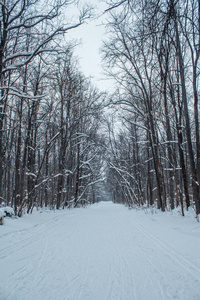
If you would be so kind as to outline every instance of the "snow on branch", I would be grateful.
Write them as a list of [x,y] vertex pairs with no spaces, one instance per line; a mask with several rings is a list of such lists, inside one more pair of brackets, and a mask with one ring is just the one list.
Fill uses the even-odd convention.
[[24,173],[28,176],[31,176],[37,178],[37,175],[34,173],[28,172]]
[[[100,182],[103,182],[104,180],[104,178],[100,178],[102,179],[98,179],[92,182],[88,183],[81,194],[77,199],[75,205],[79,202],[80,202],[80,201],[82,198],[84,194],[90,186],[94,185]],[[74,199],[70,200],[72,201],[68,201],[70,202],[74,202]]]
[[[13,26],[8,27],[8,30],[19,29],[21,27],[27,28],[25,29],[31,28],[37,25],[43,21],[48,19],[49,20],[53,19],[56,15],[51,16],[49,15],[38,15],[25,19],[23,23],[20,23]],[[33,23],[29,24],[25,24],[33,20],[35,19],[39,19],[37,20]],[[11,24],[11,22],[8,23]]]
[[16,96],[21,98],[25,98],[35,100],[37,101],[38,100],[45,97],[46,96],[48,95],[46,94],[44,94],[35,96],[32,94],[33,95],[26,93],[22,92],[17,89],[13,87],[8,86],[4,87],[6,86],[2,87],[0,87],[0,90],[4,89],[3,90],[7,89],[9,91],[9,95]]
[[[64,26],[57,29],[50,35],[45,39],[41,41],[41,42],[35,49],[32,53],[26,53],[25,57],[26,56],[28,56],[28,58],[20,62],[12,64],[2,70],[2,73],[4,73],[7,71],[11,71],[28,64],[33,58],[34,57],[43,52],[56,51],[55,49],[41,49],[42,47],[48,43],[57,35],[65,32],[72,29],[79,27],[82,23],[82,21],[80,21],[80,22],[74,25],[68,27],[64,27]],[[11,59],[11,58],[12,57],[8,58]],[[21,56],[23,56],[22,54]]]

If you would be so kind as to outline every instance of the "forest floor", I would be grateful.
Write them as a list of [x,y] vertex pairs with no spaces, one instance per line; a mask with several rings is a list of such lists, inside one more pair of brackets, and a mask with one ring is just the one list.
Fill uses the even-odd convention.
[[194,300],[200,300],[200,225],[191,213],[184,217],[177,213],[164,213],[147,210],[132,209],[109,202],[101,202],[87,207],[68,210],[35,212],[31,215],[26,215],[19,219],[5,219],[4,225],[0,227],[0,300],[129,300],[165,300],[169,299]]

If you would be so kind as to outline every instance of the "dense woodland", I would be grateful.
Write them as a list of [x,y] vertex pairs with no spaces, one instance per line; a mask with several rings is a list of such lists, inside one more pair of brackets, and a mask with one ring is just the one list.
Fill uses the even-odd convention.
[[103,180],[101,176],[102,156],[104,152],[99,146],[101,138],[98,132],[102,116],[102,109],[105,96],[96,90],[78,69],[78,65],[73,57],[73,45],[64,42],[66,32],[79,26],[90,16],[90,9],[82,10],[76,24],[67,24],[61,12],[68,9],[70,1],[16,1],[1,1],[1,15],[0,76],[1,88],[0,135],[0,190],[1,202],[14,207],[16,214],[21,215],[25,208],[30,213],[34,206],[48,206],[54,207],[75,206],[89,202],[95,202],[98,197],[98,188],[94,191],[94,185]]
[[110,96],[95,89],[87,78],[81,73],[73,56],[73,46],[67,41],[67,30],[73,30],[87,19],[91,18],[91,9],[87,6],[83,7],[76,23],[70,24],[63,13],[74,1],[2,0],[0,4],[0,86],[1,90],[0,117],[0,204],[13,206],[17,215],[21,216],[24,211],[31,212],[34,206],[73,207],[95,202],[102,198],[105,193],[115,202],[120,202],[129,205],[156,205],[160,210],[171,209],[181,205],[182,213],[191,206],[200,214],[200,146],[199,123],[199,67],[200,45],[200,0],[141,0],[107,1],[109,7],[106,11],[108,37],[102,48],[104,68],[108,75],[116,80],[116,91]]
[[123,126],[116,137],[110,125],[110,137],[112,157],[110,166],[108,179],[112,187],[113,196],[116,201],[124,202],[130,205],[134,203],[141,205],[148,203],[150,205],[157,203],[157,207],[164,211],[167,208],[173,209],[180,204],[184,215],[184,210],[193,204],[198,215],[200,211],[200,146],[199,123],[199,67],[200,45],[200,1],[194,0],[145,0],[115,2],[111,1],[109,9],[111,16],[108,28],[110,35],[110,40],[104,44],[104,57],[108,74],[116,79],[118,83],[118,89],[112,99],[113,105],[120,106],[123,111],[121,119]]

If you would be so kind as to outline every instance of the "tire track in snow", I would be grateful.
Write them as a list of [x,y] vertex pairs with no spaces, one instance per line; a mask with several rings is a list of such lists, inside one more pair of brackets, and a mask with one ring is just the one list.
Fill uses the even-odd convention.
[[[22,257],[17,259],[18,264],[23,264],[23,267],[18,269],[14,272],[9,275],[9,282],[3,289],[5,293],[7,290],[7,295],[4,300],[9,299],[13,299],[13,294],[17,294],[20,289],[24,288],[24,281],[28,278],[33,281],[32,288],[33,291],[37,276],[35,274],[39,272],[39,269],[42,265],[41,256],[41,251],[42,253],[42,257],[44,257],[44,250],[47,246],[48,240],[51,240],[52,235],[59,236],[60,223],[62,223],[62,218],[60,215],[54,217],[51,221],[40,224],[35,225],[26,230],[27,234],[34,236],[28,237],[22,239],[18,239],[18,242],[12,244],[12,247],[4,247],[3,251],[3,255],[0,259],[7,258],[11,256],[12,259],[13,254],[16,256],[18,252]],[[37,252],[33,253],[31,249],[33,245],[33,248],[38,248]],[[42,252],[40,248],[44,241],[46,241]],[[24,256],[23,251],[32,254]],[[19,233],[24,232],[23,228]],[[52,261],[54,260],[54,257],[51,257]],[[37,243],[38,247],[34,247]],[[38,266],[38,261],[40,262]],[[74,233],[70,233],[70,235]],[[41,282],[40,280],[39,286]],[[9,232],[8,235],[9,238]]]
[[[26,233],[26,235],[32,235],[25,238],[19,239],[16,243],[12,243],[12,247],[9,246],[1,248],[1,254],[0,259],[4,258],[4,256],[12,255],[13,250],[13,248],[15,252],[20,250],[30,244],[39,239],[43,239],[45,237],[42,235],[52,231],[52,229],[55,229],[55,224],[54,222],[59,220],[60,219],[56,218],[51,221],[46,223],[38,224],[33,226],[28,229],[22,229],[16,232],[16,231],[9,233],[8,232],[5,236],[13,238],[16,237],[16,234],[21,236],[21,234]],[[38,235],[38,227],[42,228],[44,226],[46,227],[40,231],[40,235]],[[57,225],[57,229],[59,226],[59,222]],[[48,226],[51,224],[52,226]],[[37,227],[37,231],[36,229]]]
[[[125,286],[124,291],[119,298],[120,300],[125,299],[138,299],[142,300],[146,298],[146,294],[148,294],[151,300],[157,299],[162,300],[160,299],[166,300],[163,290],[163,288],[160,282],[159,278],[155,277],[152,278],[152,274],[149,270],[149,264],[146,256],[146,252],[144,251],[146,243],[144,235],[136,235],[136,231],[135,227],[131,228],[128,226],[129,222],[126,222],[121,229],[123,230],[125,238],[127,235],[128,242],[125,248],[120,243],[120,238],[118,242],[116,238],[118,232],[113,230],[114,241],[114,246],[118,255],[118,261],[122,267],[122,280],[125,280]],[[147,292],[146,291],[150,285],[152,288],[151,293]],[[154,289],[156,285],[157,289]]]
[[[140,232],[146,236],[147,240],[151,240],[154,244],[159,250],[159,256],[162,252],[162,256],[168,257],[169,265],[166,266],[161,259],[159,262],[158,254],[156,258],[156,247],[153,254],[149,249],[143,250],[146,251],[146,258],[148,262],[152,267],[154,273],[158,275],[163,280],[161,282],[163,283],[166,291],[168,290],[167,286],[170,286],[170,295],[167,296],[170,300],[173,294],[173,299],[184,299],[188,300],[188,298],[181,298],[184,297],[185,285],[188,287],[187,289],[196,294],[195,299],[193,295],[193,299],[200,300],[200,294],[199,296],[200,289],[198,288],[198,291],[195,291],[190,288],[191,276],[192,276],[197,287],[199,287],[200,287],[200,272],[194,264],[188,260],[184,258],[180,257],[178,253],[166,244],[161,241],[154,235],[135,220],[130,219],[130,221]],[[182,284],[182,291],[180,285],[178,290],[174,283],[169,280],[170,276],[167,276],[165,272],[171,272],[173,276],[177,271],[179,269],[178,275],[179,283]],[[180,272],[180,267],[183,268],[184,272]],[[186,277],[185,271],[189,274]],[[183,278],[180,280],[180,276]],[[151,262],[154,260],[155,263]],[[171,291],[173,292],[171,296]],[[182,292],[182,296],[180,295]]]
[[[42,225],[38,222],[38,226],[29,228],[25,237],[20,234],[13,239],[11,245],[16,245],[16,252],[8,251],[7,259],[2,258],[5,267],[7,262],[12,260],[12,252],[14,256],[13,261],[18,259],[18,265],[9,264],[11,268],[6,274],[10,284],[3,291],[5,296],[2,300],[47,300],[136,300],[170,300],[174,299],[185,300],[199,300],[197,293],[200,289],[197,285],[193,284],[189,287],[190,283],[195,280],[199,283],[199,273],[191,267],[190,262],[186,260],[177,262],[179,258],[178,253],[163,243],[140,224],[140,220],[131,219],[133,215],[127,208],[118,205],[101,203],[82,210],[76,209],[72,217],[71,211],[65,211],[62,215],[50,216],[44,220],[41,214]],[[187,296],[191,294],[192,298],[184,297],[183,291],[178,291],[185,284],[186,276],[190,280],[185,289]],[[180,276],[173,282],[175,276]],[[186,288],[191,288],[188,294]],[[20,245],[20,236],[23,241]],[[7,281],[2,277],[3,283]],[[196,291],[190,291],[196,287]],[[33,235],[28,238],[28,234]],[[170,265],[165,265],[167,261]],[[39,231],[43,234],[38,235]],[[196,277],[192,276],[191,271]]]
[[[169,256],[178,263],[182,267],[188,272],[196,279],[199,281],[200,281],[200,270],[190,261],[185,258],[181,257],[176,251],[169,247],[170,246],[162,242],[154,235],[149,231],[146,229],[141,225],[134,220],[130,220],[132,224],[138,228],[147,238],[152,240],[156,246],[166,253],[167,256]],[[191,269],[192,267],[192,271]]]
[[35,273],[31,289],[29,293],[30,294],[32,293],[34,286],[35,288],[35,283],[40,269],[45,255],[47,247],[48,242],[46,239],[45,245],[43,249],[42,254],[37,265],[35,269],[35,270],[34,274]]
[[[117,243],[116,232],[114,229],[115,228],[114,226],[110,226],[110,229],[112,233],[112,242],[113,246],[112,249],[115,249],[115,254],[114,252],[116,262],[114,263],[119,265],[120,271],[119,276],[120,274],[119,282],[123,283],[123,292],[120,288],[120,293],[116,299],[120,299],[118,300],[124,299],[124,295],[129,294],[129,299],[137,299],[137,295],[135,287],[136,286],[135,281],[135,279],[133,275],[133,270],[130,269],[129,263],[127,260],[127,253],[122,253],[122,251],[120,251],[120,244],[119,240]],[[127,289],[126,285],[134,287],[133,288],[127,290]],[[127,284],[127,280],[131,281]],[[108,300],[112,299],[108,297],[107,300]],[[131,296],[129,293],[130,290]]]
[[[31,227],[27,229],[23,229],[16,231],[9,232],[3,235],[12,240],[12,239],[16,238],[16,234],[20,237],[17,242],[13,243],[12,244],[12,248],[11,246],[3,247],[0,248],[0,259],[1,259],[8,256],[13,254],[13,248],[16,253],[16,251],[20,251],[33,243],[36,241],[44,239],[45,235],[50,233],[51,235],[53,231],[57,231],[58,235],[59,233],[60,232],[56,230],[60,228],[60,223],[62,223],[63,217],[67,217],[65,215],[61,214],[58,216],[54,216],[51,220],[51,221],[40,223],[42,224],[36,224]],[[73,216],[71,217],[67,216],[68,220],[69,220],[74,217]],[[22,236],[25,232],[26,236],[25,239],[24,237],[23,239],[24,235]],[[42,218],[42,213],[41,216]]]

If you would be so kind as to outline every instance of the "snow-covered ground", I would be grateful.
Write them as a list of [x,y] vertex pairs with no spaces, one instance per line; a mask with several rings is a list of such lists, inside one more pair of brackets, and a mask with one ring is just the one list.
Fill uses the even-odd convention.
[[164,213],[147,213],[143,210],[131,210],[121,205],[117,205],[110,202],[103,202],[84,208],[71,210],[35,212],[31,215],[26,215],[20,219],[5,219],[4,225],[0,227],[0,300],[121,300],[165,300],[169,299],[194,300],[200,300],[200,225],[193,216],[182,217],[176,214]]

